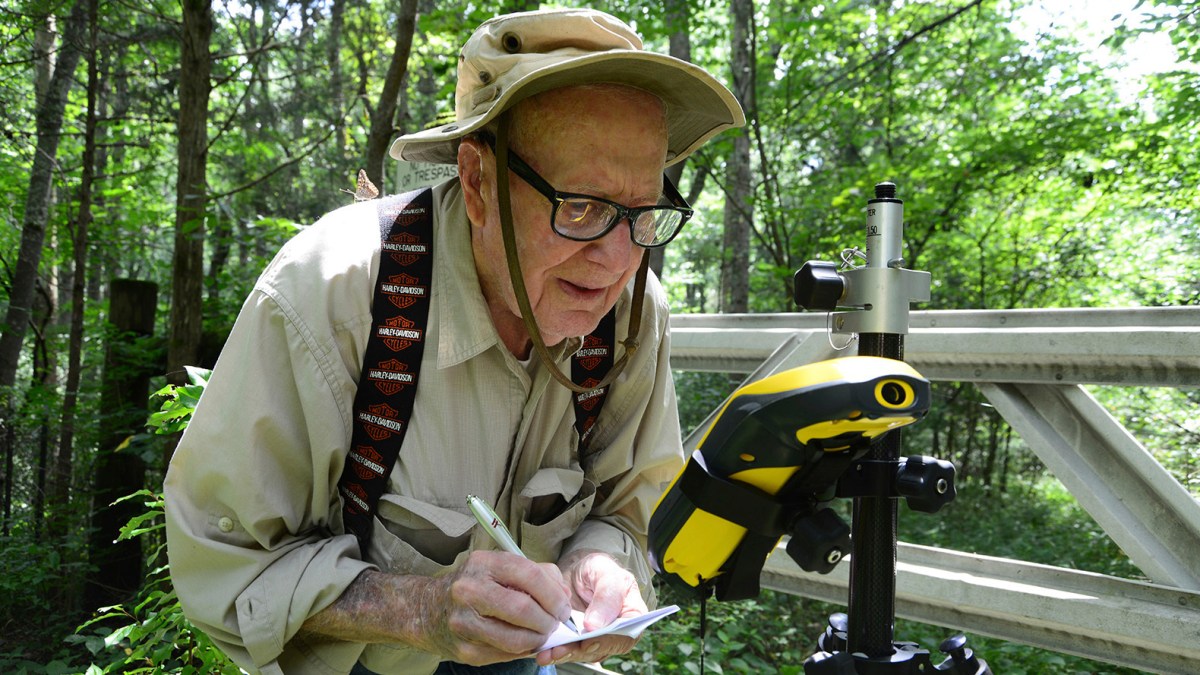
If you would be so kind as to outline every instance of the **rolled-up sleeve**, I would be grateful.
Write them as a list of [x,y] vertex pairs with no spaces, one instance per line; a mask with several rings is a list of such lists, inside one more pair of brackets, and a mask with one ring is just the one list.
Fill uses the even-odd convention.
[[[368,564],[360,560],[356,539],[339,531],[336,486],[347,444],[349,411],[345,407],[337,348],[329,341],[321,342],[289,317],[289,308],[266,290],[256,289],[246,302],[190,424],[173,457],[164,485],[169,562],[172,579],[186,615],[242,667],[275,671],[286,647],[308,617],[334,602]],[[343,643],[304,647],[306,668],[288,668],[288,672],[347,672],[362,646]]]

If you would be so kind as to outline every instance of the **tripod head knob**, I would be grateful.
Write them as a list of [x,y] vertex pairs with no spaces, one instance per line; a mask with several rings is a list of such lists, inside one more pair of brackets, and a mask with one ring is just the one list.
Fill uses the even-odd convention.
[[832,509],[826,508],[815,513],[798,518],[791,525],[790,530],[791,538],[786,547],[787,554],[805,571],[826,574],[832,571],[840,560],[851,551],[850,528]]
[[829,615],[828,624],[825,631],[818,640],[819,648],[823,651],[832,653],[845,651],[847,645],[848,617],[845,613],[839,612]]
[[960,633],[944,640],[939,647],[940,651],[949,657],[934,669],[940,672],[948,672],[975,675],[979,673],[990,673],[990,669],[976,657],[972,649],[967,646],[967,637]]
[[806,310],[831,311],[835,309],[845,290],[845,282],[834,263],[819,261],[808,261],[795,273],[793,289],[795,303]]
[[895,480],[896,491],[901,496],[905,497],[909,507],[915,511],[930,513],[935,513],[957,496],[954,484],[955,468],[951,462],[930,457],[918,456],[911,456],[906,458],[900,467]]

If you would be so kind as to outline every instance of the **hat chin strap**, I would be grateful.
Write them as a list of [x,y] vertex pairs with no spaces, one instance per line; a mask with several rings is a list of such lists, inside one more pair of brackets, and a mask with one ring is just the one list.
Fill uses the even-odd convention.
[[632,307],[627,336],[621,343],[624,347],[624,353],[595,387],[582,387],[572,382],[558,367],[544,342],[534,317],[524,281],[516,246],[510,199],[508,162],[510,114],[506,111],[499,117],[495,151],[496,155],[498,207],[509,274],[521,315],[535,350],[542,362],[560,384],[577,393],[583,393],[608,386],[622,371],[639,346],[638,340],[649,260],[649,250],[644,250],[634,284]]

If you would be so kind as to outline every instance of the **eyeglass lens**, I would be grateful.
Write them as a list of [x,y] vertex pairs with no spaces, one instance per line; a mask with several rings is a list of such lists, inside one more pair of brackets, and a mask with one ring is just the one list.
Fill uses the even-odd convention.
[[598,200],[579,197],[561,198],[555,213],[554,228],[560,235],[577,240],[591,240],[603,235],[620,220],[627,217],[632,219],[631,227],[634,241],[645,246],[652,246],[664,243],[673,237],[681,223],[682,213],[668,206],[633,209],[622,209],[616,205]]

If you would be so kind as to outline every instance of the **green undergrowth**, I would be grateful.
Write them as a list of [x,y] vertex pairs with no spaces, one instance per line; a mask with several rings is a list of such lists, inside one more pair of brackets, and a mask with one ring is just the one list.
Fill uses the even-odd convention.
[[1094,572],[1129,579],[1145,579],[1139,570],[1082,507],[1060,482],[1047,474],[1032,484],[1000,493],[982,485],[960,485],[958,498],[936,514],[915,513],[902,506],[899,518],[900,541]]

